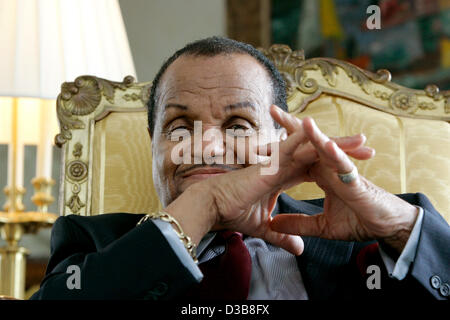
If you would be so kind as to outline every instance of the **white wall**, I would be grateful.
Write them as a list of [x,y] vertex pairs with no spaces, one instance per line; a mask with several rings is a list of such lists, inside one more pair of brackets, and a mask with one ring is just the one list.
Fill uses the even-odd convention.
[[206,37],[215,35],[226,36],[226,21],[225,0],[119,0],[120,5],[139,81],[151,81],[162,64],[171,54],[189,42]]

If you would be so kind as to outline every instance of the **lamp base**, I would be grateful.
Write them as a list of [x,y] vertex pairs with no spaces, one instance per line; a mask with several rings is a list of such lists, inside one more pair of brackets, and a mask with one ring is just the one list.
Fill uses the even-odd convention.
[[0,296],[4,295],[20,299],[24,299],[25,291],[25,274],[27,249],[17,246],[23,234],[31,233],[35,233],[41,228],[51,226],[58,216],[54,214],[41,212],[0,212],[0,235],[8,244],[4,247],[0,247]]
[[4,247],[0,247],[0,273],[1,277],[0,282],[0,295],[4,295],[20,299],[24,299],[25,293],[25,281],[26,261],[26,257],[29,253],[28,250],[22,247],[12,246],[6,246]]
[[18,212],[23,212],[25,209],[24,204],[23,206],[22,198],[26,191],[26,189],[20,186],[16,186],[13,188],[9,186],[7,186],[3,190],[8,199],[4,206],[4,210],[7,212],[11,211]]

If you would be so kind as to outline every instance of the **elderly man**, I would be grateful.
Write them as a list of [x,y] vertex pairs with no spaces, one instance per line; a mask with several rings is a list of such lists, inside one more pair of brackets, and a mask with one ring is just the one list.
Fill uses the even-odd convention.
[[[254,47],[228,39],[213,37],[189,44],[169,58],[154,79],[148,106],[148,129],[152,142],[154,184],[164,209],[147,215],[111,214],[89,217],[72,216],[60,217],[54,226],[52,236],[52,252],[46,276],[33,299],[222,299],[274,299],[389,298],[394,297],[447,299],[449,294],[450,236],[449,227],[423,194],[392,195],[359,175],[349,156],[361,160],[371,159],[375,151],[365,146],[363,135],[330,139],[319,130],[312,119],[300,120],[288,114],[283,80],[273,65]],[[325,199],[314,201],[298,201],[290,198],[282,191],[306,181],[312,181],[325,191]],[[72,277],[70,270],[78,270],[78,279]],[[245,146],[243,153],[235,146]]]

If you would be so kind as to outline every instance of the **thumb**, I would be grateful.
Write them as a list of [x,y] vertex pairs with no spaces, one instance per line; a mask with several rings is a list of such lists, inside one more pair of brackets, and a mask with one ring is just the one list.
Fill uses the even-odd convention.
[[313,236],[320,237],[324,235],[325,223],[324,217],[323,213],[315,215],[297,214],[279,214],[274,217],[270,222],[270,226],[272,230],[277,232],[295,235],[308,236]]
[[289,234],[281,233],[268,229],[262,238],[275,246],[280,247],[293,254],[298,255],[302,254],[304,248],[304,244],[302,238],[298,236]]

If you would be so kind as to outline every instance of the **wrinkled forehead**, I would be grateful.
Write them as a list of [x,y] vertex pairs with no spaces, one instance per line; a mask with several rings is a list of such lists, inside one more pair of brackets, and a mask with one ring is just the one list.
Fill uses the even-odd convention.
[[240,54],[229,54],[225,55],[218,55],[213,57],[195,56],[184,56],[180,57],[172,63],[166,71],[161,80],[156,104],[160,105],[167,101],[191,95],[200,100],[202,97],[229,100],[237,99],[240,100],[248,100],[263,105],[270,104],[272,99],[272,91],[270,78],[267,72],[256,59],[248,55]]

